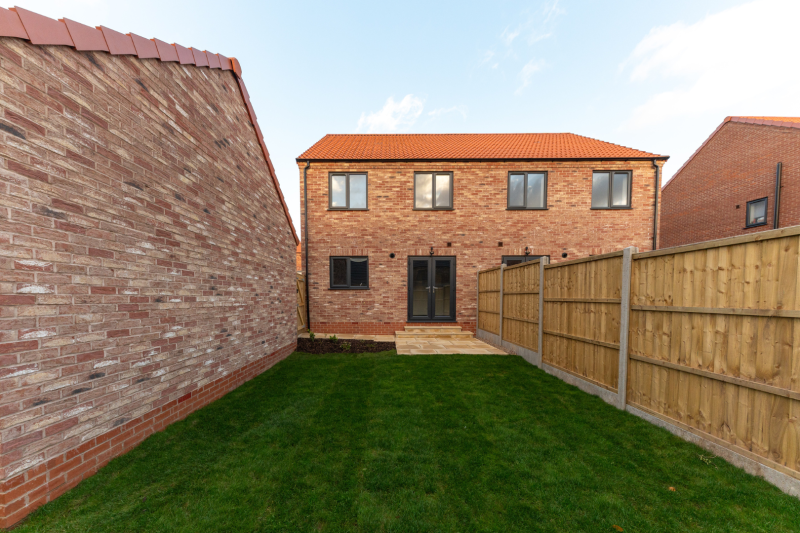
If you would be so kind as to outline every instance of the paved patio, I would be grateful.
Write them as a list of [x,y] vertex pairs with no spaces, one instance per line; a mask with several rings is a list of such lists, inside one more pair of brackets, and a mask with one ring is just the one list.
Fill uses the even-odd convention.
[[[452,335],[444,334],[438,336],[426,335],[417,337],[413,336],[405,336],[401,338],[394,335],[363,335],[351,334],[317,333],[317,338],[326,338],[334,334],[339,339],[364,340],[373,340],[377,342],[395,342],[398,355],[456,354],[476,355],[483,354],[496,354],[505,355],[507,352],[472,337],[462,336],[454,339]],[[301,338],[309,338],[309,334],[305,332],[297,336]]]

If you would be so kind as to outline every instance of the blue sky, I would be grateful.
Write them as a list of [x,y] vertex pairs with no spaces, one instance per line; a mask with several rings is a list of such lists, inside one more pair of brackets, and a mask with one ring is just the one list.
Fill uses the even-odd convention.
[[671,156],[664,173],[668,179],[727,115],[800,116],[800,42],[795,35],[800,13],[799,0],[671,0],[667,2],[577,0],[468,2],[464,1],[347,2],[313,1],[292,2],[144,0],[30,0],[19,5],[54,18],[67,18],[237,57],[295,223],[299,230],[299,179],[295,158],[326,133],[395,132],[405,133],[570,132]]

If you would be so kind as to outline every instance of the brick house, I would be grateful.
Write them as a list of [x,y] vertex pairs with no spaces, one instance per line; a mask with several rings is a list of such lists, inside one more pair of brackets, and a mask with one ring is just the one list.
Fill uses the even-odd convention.
[[674,246],[722,238],[800,224],[800,117],[727,117],[722,123],[663,188],[662,213],[660,229],[662,247]]
[[66,20],[56,21],[19,8],[0,11],[0,273],[0,525],[8,528],[40,505],[64,492],[150,435],[217,398],[291,353],[296,345],[295,249],[297,240],[236,59]]
[[667,157],[571,134],[442,135],[327,135],[297,158],[301,181],[303,241],[307,243],[310,329],[322,333],[392,334],[413,323],[455,325],[474,332],[476,325],[476,274],[479,269],[546,256],[553,262],[613,251],[632,245],[648,251],[654,247],[659,172]]

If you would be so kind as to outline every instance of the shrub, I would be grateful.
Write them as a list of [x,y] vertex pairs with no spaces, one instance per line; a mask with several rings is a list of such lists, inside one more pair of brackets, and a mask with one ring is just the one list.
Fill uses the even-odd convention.
[[313,342],[316,336],[312,331],[309,331],[309,339]]
[[338,338],[336,335],[330,335],[328,339],[334,342],[338,342],[339,339]]
[[349,342],[345,342],[341,344],[342,349],[346,352],[350,351],[351,347],[351,345]]

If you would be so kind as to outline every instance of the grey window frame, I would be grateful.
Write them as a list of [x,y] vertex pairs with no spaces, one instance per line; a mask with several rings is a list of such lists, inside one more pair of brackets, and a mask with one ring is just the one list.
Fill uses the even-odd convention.
[[[768,197],[764,197],[750,201],[748,201],[746,205],[746,224],[745,228],[752,228],[767,225],[768,213]],[[749,224],[750,217],[749,213],[752,205],[763,201],[765,205],[764,222],[753,224]]]
[[[608,207],[595,207],[590,195],[590,210],[619,210],[632,209],[632,170],[601,170],[592,170],[592,188],[593,190],[594,176],[595,173],[609,173]],[[628,190],[627,205],[623,206],[613,206],[612,198],[613,186],[613,175],[616,173],[626,173],[628,176]]]
[[549,255],[503,255],[501,258],[501,264],[507,265],[507,260],[512,259],[523,259],[522,263],[530,262],[545,257],[549,259]]
[[[369,256],[329,256],[329,286],[330,290],[368,290],[369,288],[370,277],[369,272]],[[367,259],[367,285],[363,287],[351,286],[351,259]],[[333,261],[336,259],[347,259],[347,269],[346,271],[347,285],[334,285],[333,278]]]
[[[509,171],[507,178],[507,210],[547,210],[548,208],[547,200],[548,178],[548,171],[534,170],[529,171]],[[527,207],[527,190],[528,174],[544,174],[544,190],[543,207]],[[523,206],[521,207],[510,205],[510,180],[513,175],[524,175],[523,196]]]
[[[334,210],[365,211],[369,210],[369,179],[368,172],[329,172],[328,195],[329,201],[328,210]],[[362,208],[350,208],[350,175],[362,175],[366,176],[366,189],[365,193],[366,197],[366,207]],[[332,206],[332,180],[334,176],[346,176],[346,207],[336,207]]]
[[[428,211],[446,211],[454,209],[454,173],[451,171],[415,171],[413,174],[413,210]],[[416,202],[416,176],[419,174],[432,174],[432,207],[417,207]],[[449,207],[437,207],[435,198],[436,188],[436,178],[437,174],[442,175],[448,175],[450,182]]]

